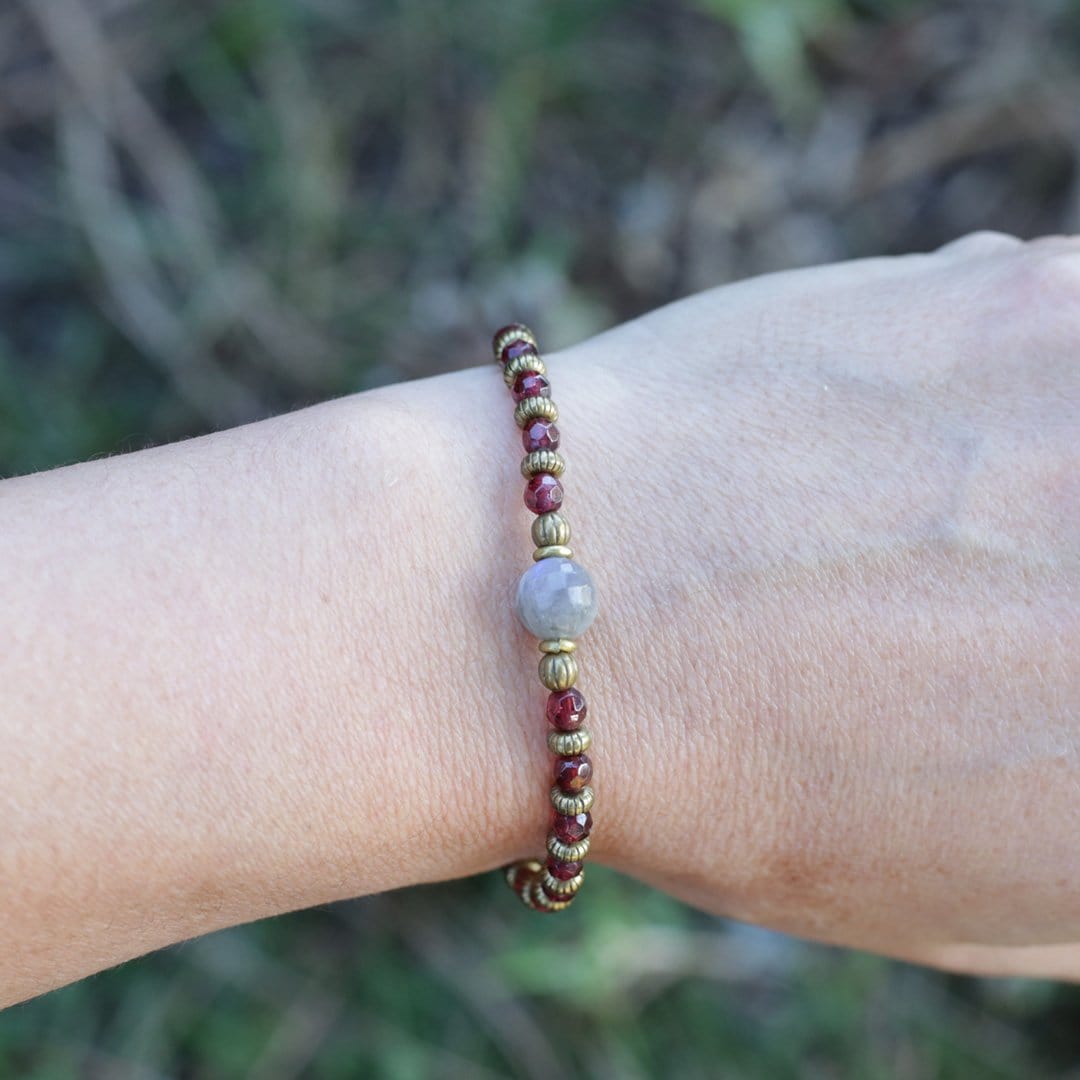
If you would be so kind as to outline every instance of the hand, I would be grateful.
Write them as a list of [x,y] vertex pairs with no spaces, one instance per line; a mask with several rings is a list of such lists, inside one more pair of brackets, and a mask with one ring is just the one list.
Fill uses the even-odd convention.
[[583,686],[596,703],[596,852],[615,866],[711,910],[809,937],[962,968],[1080,976],[1080,947],[1036,948],[1080,942],[1080,362],[1080,239],[1057,238],[1028,243],[982,233],[933,254],[868,260],[760,278],[674,304],[597,339],[548,364],[568,421],[568,511],[581,517],[579,555],[596,570],[603,589],[602,615],[582,646]]

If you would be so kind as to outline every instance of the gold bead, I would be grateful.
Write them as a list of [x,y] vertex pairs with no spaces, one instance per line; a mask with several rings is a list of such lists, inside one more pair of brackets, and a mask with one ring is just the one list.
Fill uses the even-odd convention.
[[539,677],[544,686],[553,691],[558,691],[568,689],[574,685],[578,676],[578,665],[572,653],[558,652],[560,653],[546,654],[541,658],[539,666]]
[[542,449],[528,453],[523,457],[520,467],[522,475],[527,479],[539,473],[549,473],[557,477],[561,476],[565,470],[565,462],[563,458],[558,452],[548,449]]
[[542,868],[542,864],[533,858],[528,860],[520,860],[505,867],[504,872],[507,883],[512,890],[519,891],[525,877],[534,877],[539,874]]
[[493,343],[493,348],[496,359],[499,358],[502,350],[508,342],[515,340],[525,340],[531,342],[536,348],[537,344],[535,336],[531,330],[526,327],[520,325],[515,329],[511,329],[500,335]]
[[569,522],[561,512],[555,511],[550,511],[534,518],[531,528],[531,533],[534,544],[539,548],[550,546],[564,546],[569,543],[571,536],[571,530]]
[[594,793],[592,787],[585,787],[578,793],[565,793],[556,786],[550,789],[550,800],[557,813],[564,816],[574,816],[589,812],[594,804]]
[[567,653],[575,651],[577,647],[577,642],[570,639],[553,639],[540,641],[538,646],[541,652],[548,654]]
[[562,545],[549,545],[534,549],[533,557],[534,561],[538,562],[546,558],[560,557],[569,559],[573,557],[573,549],[568,546]]
[[582,886],[584,878],[584,869],[580,870],[574,877],[567,880],[561,880],[553,876],[548,869],[543,869],[539,881],[551,891],[568,898],[576,894]]
[[544,376],[547,370],[543,360],[536,354],[525,354],[514,358],[506,364],[503,370],[504,381],[508,388],[513,386],[514,381],[519,374],[526,372],[533,372]]
[[564,900],[554,900],[544,892],[541,882],[543,880],[539,877],[529,890],[531,905],[534,909],[553,912],[564,910],[569,907],[576,893],[566,894]]
[[532,899],[532,892],[533,888],[539,881],[539,875],[527,879],[515,890],[520,900],[527,909],[536,910],[536,906]]
[[583,860],[588,854],[590,846],[590,840],[588,836],[572,844],[565,844],[552,834],[547,837],[546,843],[549,854],[561,861],[571,862]]
[[559,414],[557,406],[551,398],[537,395],[522,399],[515,408],[514,418],[518,426],[523,428],[529,420],[540,417],[555,423]]
[[508,884],[526,907],[533,908],[534,906],[531,900],[531,891],[533,886],[537,881],[543,866],[536,860],[521,860],[505,868],[506,879]]
[[558,756],[574,756],[588,751],[592,745],[591,734],[586,728],[580,728],[576,730],[567,732],[555,731],[548,732],[547,743],[550,752]]

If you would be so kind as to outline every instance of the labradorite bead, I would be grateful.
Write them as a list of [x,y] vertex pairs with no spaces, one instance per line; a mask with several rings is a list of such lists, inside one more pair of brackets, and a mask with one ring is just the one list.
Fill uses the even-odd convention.
[[577,563],[569,559],[554,557],[539,560],[524,573],[519,581],[516,598],[516,609],[525,628],[540,640],[575,639],[586,631],[596,616],[598,605],[596,589],[589,573]]

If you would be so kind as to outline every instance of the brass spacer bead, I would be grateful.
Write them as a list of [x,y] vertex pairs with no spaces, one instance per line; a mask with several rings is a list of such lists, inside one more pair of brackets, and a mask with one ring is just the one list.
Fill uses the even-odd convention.
[[559,557],[569,559],[573,557],[573,549],[568,546],[562,545],[549,545],[536,548],[533,554],[533,560],[537,562],[547,558]]
[[552,833],[547,838],[546,844],[549,854],[561,861],[570,862],[581,861],[588,855],[591,839],[587,836],[572,844],[564,844]]
[[566,732],[558,731],[548,732],[547,743],[550,752],[561,757],[575,756],[588,751],[592,744],[591,733],[583,727],[573,731]]
[[565,460],[558,452],[550,449],[543,449],[528,453],[521,461],[520,470],[523,476],[527,479],[538,473],[549,473],[557,477],[561,476],[565,471]]
[[574,816],[589,812],[594,804],[594,793],[592,787],[585,787],[578,793],[565,793],[555,786],[550,789],[550,800],[557,813],[564,816]]
[[584,878],[584,869],[578,872],[574,877],[564,881],[554,877],[548,870],[544,868],[539,879],[542,885],[546,885],[549,890],[568,898],[574,896],[581,888]]
[[524,354],[510,360],[503,368],[504,381],[508,388],[512,387],[517,376],[522,373],[529,372],[546,375],[547,369],[542,359],[536,354]]
[[559,900],[552,899],[544,891],[541,883],[543,879],[539,878],[529,889],[530,905],[535,910],[550,912],[564,911],[572,902],[576,893],[565,894],[565,899]]
[[539,879],[540,872],[528,872],[520,871],[515,879],[514,891],[520,900],[527,908],[535,910],[535,906],[531,898],[532,889]]
[[535,878],[542,869],[542,865],[538,860],[530,859],[528,860],[520,860],[510,864],[504,868],[506,881],[510,888],[519,892],[525,878]]
[[553,691],[566,690],[573,686],[578,676],[578,664],[572,653],[558,652],[560,653],[546,654],[541,658],[539,665],[539,677],[544,686]]
[[514,414],[515,421],[519,427],[523,428],[529,420],[540,417],[555,423],[559,414],[557,405],[551,398],[537,395],[522,399],[516,406]]
[[569,522],[565,516],[560,511],[550,511],[534,518],[531,528],[531,533],[534,544],[539,548],[551,546],[564,546],[569,543],[571,536],[571,530]]
[[511,341],[518,340],[524,340],[530,342],[535,348],[538,344],[535,336],[531,330],[526,327],[519,325],[517,329],[512,329],[500,335],[493,343],[493,351],[497,360],[500,356],[501,352],[505,345]]
[[577,647],[577,642],[570,639],[553,639],[540,641],[538,646],[541,652],[546,654],[569,653],[575,651]]

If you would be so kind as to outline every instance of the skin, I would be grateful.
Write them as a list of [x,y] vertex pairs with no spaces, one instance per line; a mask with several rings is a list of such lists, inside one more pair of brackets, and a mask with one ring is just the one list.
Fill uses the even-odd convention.
[[[709,910],[801,935],[959,970],[1080,978],[1080,480],[1080,239],[1029,242],[981,233],[932,254],[870,260],[752,279],[677,303],[547,359],[560,409],[574,547],[602,589],[602,613],[579,650],[597,771],[594,857]],[[492,364],[372,392],[228,432],[0,484],[0,739],[0,1003],[12,1003],[166,944],[240,922],[339,898],[484,871],[541,851],[547,818],[543,691],[529,670],[538,653],[508,604],[530,551],[509,397]]]

